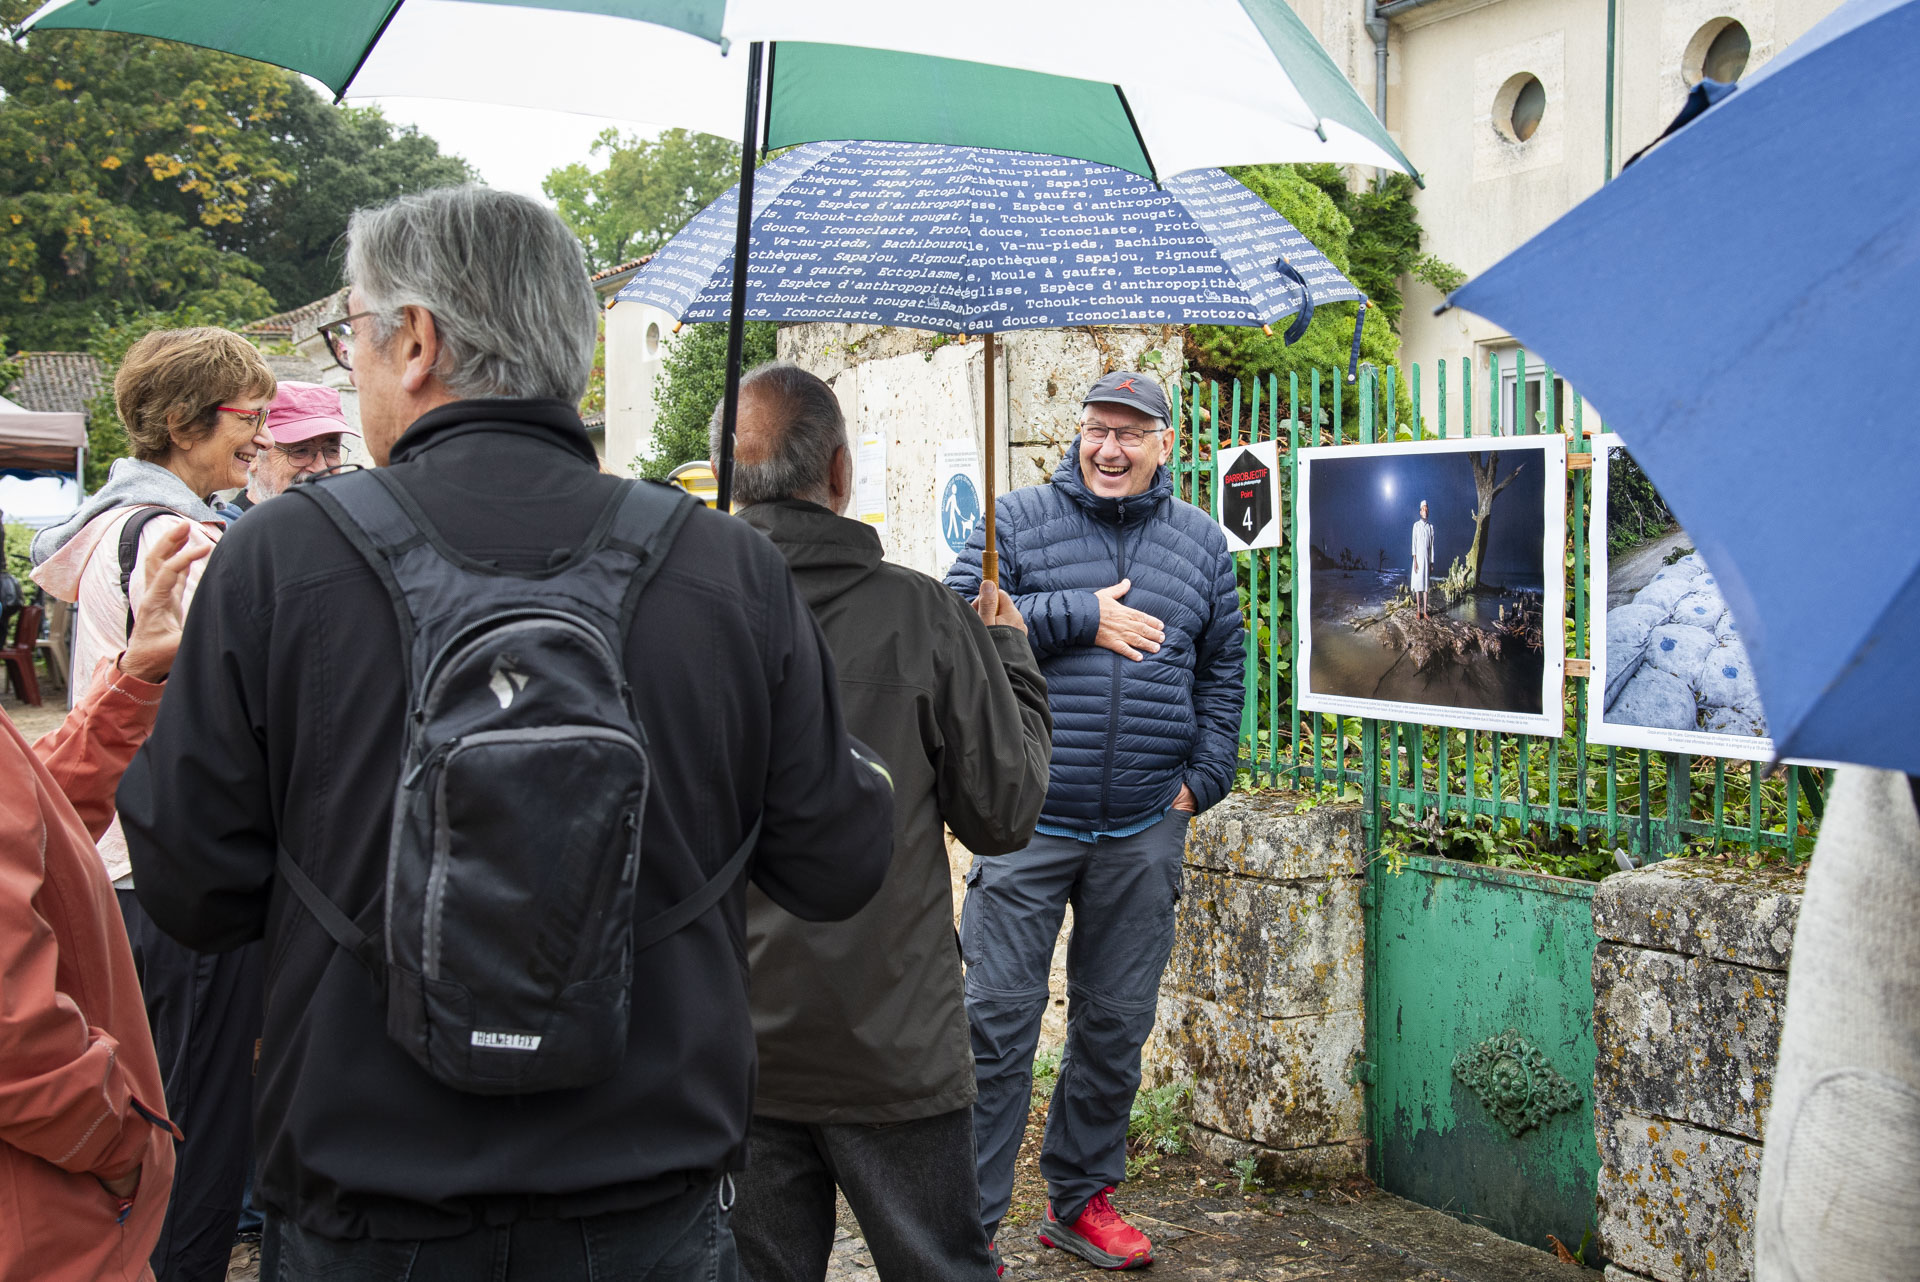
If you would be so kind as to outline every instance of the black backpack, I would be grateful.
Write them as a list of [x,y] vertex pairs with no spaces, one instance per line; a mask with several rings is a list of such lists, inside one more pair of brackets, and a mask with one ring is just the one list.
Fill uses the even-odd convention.
[[318,889],[283,847],[278,871],[336,941],[383,981],[388,1033],[441,1083],[483,1095],[585,1087],[617,1072],[627,1048],[633,956],[680,929],[718,902],[744,867],[758,837],[759,823],[724,867],[689,899],[636,925],[634,892],[650,766],[624,668],[625,637],[634,609],[695,501],[668,486],[629,482],[618,488],[579,550],[557,568],[531,574],[483,566],[447,546],[403,487],[379,471],[355,471],[289,490],[315,500],[374,568],[393,600],[409,665],[408,722],[387,860],[382,938],[376,943]]

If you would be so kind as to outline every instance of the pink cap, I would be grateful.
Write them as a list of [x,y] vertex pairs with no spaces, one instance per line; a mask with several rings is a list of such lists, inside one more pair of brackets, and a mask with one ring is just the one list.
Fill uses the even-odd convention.
[[335,390],[321,385],[294,381],[283,381],[278,384],[278,392],[270,406],[266,425],[276,444],[287,445],[330,433],[359,434],[345,420],[340,398]]

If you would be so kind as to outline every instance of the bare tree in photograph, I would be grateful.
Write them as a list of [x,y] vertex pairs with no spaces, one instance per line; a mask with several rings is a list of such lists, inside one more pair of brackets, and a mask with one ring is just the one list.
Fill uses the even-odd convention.
[[1468,580],[1475,588],[1484,586],[1482,572],[1488,542],[1492,505],[1497,495],[1510,485],[1524,467],[1524,463],[1517,465],[1505,480],[1495,483],[1501,454],[1497,452],[1468,454],[1473,471],[1477,500],[1472,516],[1475,522],[1475,531],[1467,562]]

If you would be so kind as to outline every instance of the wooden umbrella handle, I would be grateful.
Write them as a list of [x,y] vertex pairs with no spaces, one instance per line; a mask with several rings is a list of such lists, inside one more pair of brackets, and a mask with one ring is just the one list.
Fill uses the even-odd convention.
[[982,557],[982,582],[992,581],[998,586],[999,574],[995,520],[996,441],[997,431],[995,417],[995,335],[989,332],[985,335],[984,356],[985,415],[984,452],[984,543]]

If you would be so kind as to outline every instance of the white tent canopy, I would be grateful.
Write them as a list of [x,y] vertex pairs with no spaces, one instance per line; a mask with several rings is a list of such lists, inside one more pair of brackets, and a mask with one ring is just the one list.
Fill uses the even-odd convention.
[[79,472],[86,442],[86,419],[78,413],[46,413],[29,411],[0,396],[0,468],[75,473]]

